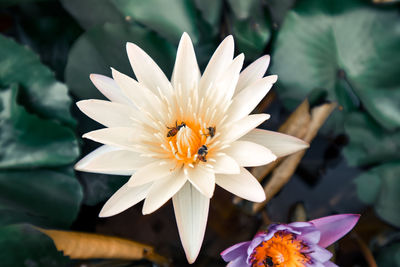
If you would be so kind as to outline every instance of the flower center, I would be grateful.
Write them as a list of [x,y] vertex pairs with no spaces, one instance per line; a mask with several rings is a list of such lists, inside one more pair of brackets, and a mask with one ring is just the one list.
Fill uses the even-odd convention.
[[177,123],[172,127],[167,127],[167,131],[165,135],[166,140],[168,144],[167,148],[171,157],[178,161],[178,163],[192,165],[200,161],[205,162],[207,161],[207,156],[209,149],[207,146],[207,137],[211,135],[203,133],[203,129],[198,125],[189,121],[188,123],[184,122]]
[[272,238],[268,240],[263,242],[253,250],[253,252],[250,256],[251,267],[255,267],[264,266],[270,267],[274,266],[297,267],[305,267],[308,262],[309,264],[311,260],[307,254],[300,252],[307,248],[306,244],[301,240],[299,240],[295,234],[285,231],[277,231]]

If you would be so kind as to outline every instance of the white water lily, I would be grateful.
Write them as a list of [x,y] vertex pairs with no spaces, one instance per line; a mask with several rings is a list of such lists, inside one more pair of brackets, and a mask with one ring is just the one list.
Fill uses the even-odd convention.
[[107,127],[87,133],[83,137],[105,144],[89,154],[77,163],[75,168],[81,171],[121,175],[131,175],[130,180],[115,193],[106,203],[100,213],[100,217],[112,216],[121,212],[145,199],[143,207],[143,214],[152,213],[172,198],[179,233],[188,261],[193,264],[198,254],[204,237],[210,201],[216,184],[238,196],[251,201],[260,202],[265,200],[265,193],[260,184],[244,167],[257,166],[269,163],[277,158],[307,148],[308,144],[299,139],[279,133],[254,128],[269,118],[267,114],[249,114],[268,92],[277,79],[276,74],[263,78],[269,63],[269,56],[263,56],[240,73],[244,58],[243,53],[233,59],[234,45],[232,36],[228,36],[219,46],[210,60],[203,74],[200,73],[192,43],[189,36],[184,32],[179,44],[174,70],[170,82],[156,64],[144,51],[134,44],[127,43],[127,53],[137,81],[113,69],[112,73],[113,79],[93,73],[90,77],[94,85],[111,101],[95,100],[85,100],[77,103],[78,107],[88,116]]

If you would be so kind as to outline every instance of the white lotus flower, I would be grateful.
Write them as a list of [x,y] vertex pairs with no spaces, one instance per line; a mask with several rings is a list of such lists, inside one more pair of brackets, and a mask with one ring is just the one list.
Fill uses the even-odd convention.
[[105,144],[89,154],[77,163],[75,168],[81,171],[121,175],[131,175],[130,180],[115,193],[106,203],[100,213],[100,217],[114,216],[144,199],[143,214],[153,213],[172,197],[176,219],[180,236],[188,261],[193,264],[199,252],[205,232],[210,200],[216,184],[238,196],[251,201],[260,202],[265,200],[265,193],[260,184],[244,167],[257,166],[269,163],[277,158],[305,148],[309,145],[299,139],[283,134],[254,128],[269,118],[267,114],[249,114],[263,98],[277,80],[276,74],[262,78],[269,64],[269,56],[263,56],[240,73],[244,58],[243,53],[233,59],[234,45],[232,36],[228,36],[218,47],[201,77],[190,37],[184,32],[180,41],[171,83],[158,66],[144,51],[134,44],[127,43],[127,54],[138,81],[112,69],[113,79],[93,73],[90,77],[94,85],[111,101],[95,100],[86,100],[76,103],[82,112],[108,128],[87,132],[83,137]]

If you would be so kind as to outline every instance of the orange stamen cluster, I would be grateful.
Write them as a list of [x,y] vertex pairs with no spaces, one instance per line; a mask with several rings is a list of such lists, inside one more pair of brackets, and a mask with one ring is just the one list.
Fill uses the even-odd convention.
[[258,246],[254,250],[250,257],[251,259],[251,266],[254,267],[266,266],[269,267],[275,266],[284,267],[306,267],[306,263],[310,263],[311,259],[306,253],[302,253],[307,247],[305,243],[301,240],[296,238],[295,234],[285,231],[277,231],[271,239],[264,241]]

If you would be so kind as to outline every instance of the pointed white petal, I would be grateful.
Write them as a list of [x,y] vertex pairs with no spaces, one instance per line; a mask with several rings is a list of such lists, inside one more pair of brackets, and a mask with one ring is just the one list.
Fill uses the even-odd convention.
[[269,81],[267,77],[257,81],[244,89],[238,94],[234,97],[232,103],[229,108],[228,112],[229,120],[234,121],[241,119],[250,113],[254,109],[270,90],[273,84]]
[[114,127],[112,128],[105,128],[98,130],[92,131],[85,134],[81,137],[90,139],[94,141],[108,145],[119,147],[123,149],[136,150],[134,146],[139,140],[137,133],[137,129],[129,127]]
[[195,188],[205,196],[209,198],[211,198],[214,192],[215,186],[215,177],[214,172],[200,166],[196,166],[195,168],[187,167],[184,170],[185,174],[190,182],[192,183]]
[[117,83],[125,95],[134,103],[136,107],[141,108],[148,111],[150,110],[154,111],[153,107],[155,104],[159,104],[155,95],[148,89],[142,85],[132,78],[112,68],[112,74],[114,79]]
[[214,83],[216,79],[220,76],[231,63],[233,58],[234,50],[234,41],[232,36],[230,35],[223,40],[214,53],[209,62],[201,78],[200,83],[200,89],[205,90],[209,87],[210,84]]
[[305,149],[309,147],[309,144],[298,138],[288,135],[276,132],[266,130],[258,129],[254,129],[246,135],[241,138],[240,140],[255,142],[256,143],[266,147],[274,153],[278,157],[282,157],[296,152]]
[[231,157],[225,154],[221,154],[212,158],[217,162],[213,163],[213,169],[214,173],[231,174],[236,174],[240,173],[240,168],[237,162]]
[[255,177],[249,172],[244,168],[242,166],[240,174],[229,174],[231,175],[220,174],[216,175],[216,183],[223,188],[228,191],[242,198],[255,202],[261,202],[265,200],[265,193],[262,187]]
[[151,186],[151,184],[147,184],[137,187],[129,187],[126,182],[118,191],[117,190],[114,194],[105,204],[100,212],[99,217],[107,217],[115,215],[124,211],[144,199],[148,193]]
[[121,149],[111,146],[107,145],[103,145],[88,154],[80,160],[75,164],[74,168],[79,171],[98,173],[101,173],[115,175],[132,175],[133,172],[124,170],[117,170],[117,169],[106,171],[99,171],[91,168],[87,168],[88,165],[92,163],[92,161],[96,161],[97,158],[102,156],[103,155],[111,152],[120,150]]
[[133,125],[131,118],[135,117],[137,112],[132,107],[114,102],[105,101],[101,100],[92,100],[86,100],[80,101],[76,103],[79,109],[89,117],[107,127],[129,127]]
[[247,116],[238,121],[234,122],[233,124],[227,125],[227,126],[224,130],[225,134],[224,135],[224,139],[227,141],[232,142],[236,140],[246,134],[253,129],[262,123],[266,120],[270,118],[270,115],[266,114],[253,114],[248,116]]
[[145,200],[143,208],[143,213],[144,215],[152,213],[163,205],[180,190],[187,180],[186,176],[184,175],[183,171],[177,171],[166,177],[154,182],[150,189],[150,190]]
[[243,141],[235,141],[226,149],[223,152],[230,156],[241,166],[251,167],[263,165],[267,164],[273,161],[277,158],[269,149],[264,146],[257,144],[253,142]]
[[91,154],[98,151],[97,150],[106,148],[109,146],[103,146],[89,154],[91,157],[90,161],[89,161],[84,164],[81,163],[83,160],[77,163],[75,167],[77,170],[89,172],[100,173],[111,173],[125,175],[132,175],[138,169],[145,165],[150,163],[155,160],[150,158],[140,157],[140,154],[132,151],[115,149],[115,148],[111,151],[107,151],[103,153],[98,153],[93,157]]
[[172,87],[169,81],[163,72],[159,67],[148,54],[144,52],[141,48],[136,45],[132,43],[127,43],[126,47],[129,60],[138,81],[154,93],[157,95],[158,91],[157,87],[159,87],[162,92],[170,95],[172,91]]
[[184,90],[188,90],[192,89],[194,85],[198,84],[200,77],[200,71],[197,62],[192,42],[188,34],[185,32],[182,36],[178,47],[176,59],[171,81],[174,88],[178,88],[179,83]]
[[152,163],[148,164],[137,170],[137,171],[131,178],[128,182],[128,185],[134,187],[148,183],[159,179],[170,175],[174,172],[175,163],[168,161],[159,160]]
[[264,55],[255,61],[246,68],[240,74],[239,80],[237,84],[235,94],[237,94],[245,88],[254,82],[262,78],[264,75],[269,65],[270,61],[270,56],[268,55]]
[[236,85],[238,81],[240,71],[243,65],[244,58],[244,54],[239,54],[233,61],[221,76],[221,77],[216,84],[216,87],[221,89],[219,93],[223,96],[222,100],[226,102],[231,99],[235,91]]
[[179,192],[173,196],[173,200],[174,210],[180,237],[188,262],[193,263],[196,259],[199,253],[204,237],[207,222],[209,207],[209,198],[206,197],[198,191],[188,182],[187,182]]
[[106,76],[98,74],[92,74],[91,73],[90,78],[92,82],[101,93],[111,101],[123,104],[129,105],[133,104],[129,102],[129,101],[115,82],[114,80]]

